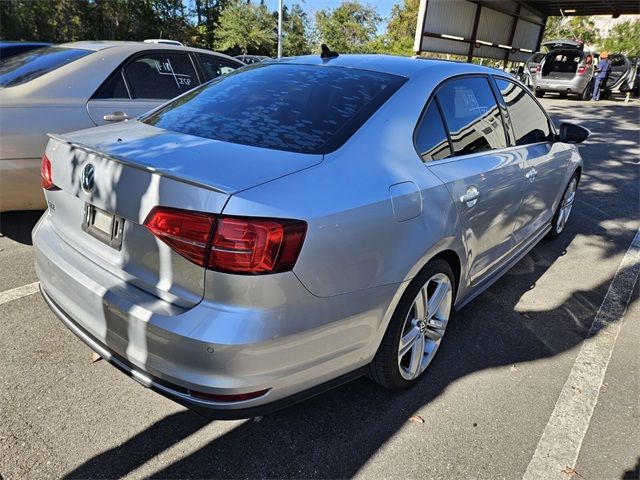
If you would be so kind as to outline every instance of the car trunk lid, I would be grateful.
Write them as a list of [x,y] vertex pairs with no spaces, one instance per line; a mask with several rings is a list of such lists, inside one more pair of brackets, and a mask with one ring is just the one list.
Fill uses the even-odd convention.
[[[234,193],[314,165],[322,160],[321,156],[277,151],[237,145],[169,132],[137,122],[101,127],[60,136],[52,135],[46,153],[51,163],[53,183],[61,190],[46,192],[49,209],[49,221],[66,243],[114,275],[120,283],[140,289],[182,307],[189,307],[199,303],[204,293],[204,269],[186,259],[154,236],[143,224],[149,213],[157,205],[199,212],[221,213],[229,197]],[[89,189],[87,176],[92,176],[93,184]]]

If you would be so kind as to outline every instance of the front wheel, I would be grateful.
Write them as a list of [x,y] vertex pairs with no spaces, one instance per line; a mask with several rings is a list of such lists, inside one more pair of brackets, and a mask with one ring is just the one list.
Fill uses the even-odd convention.
[[548,238],[553,239],[557,238],[564,230],[573,206],[575,199],[578,183],[578,179],[577,174],[574,174],[566,188],[564,194],[552,220],[551,224],[552,228],[548,234]]
[[544,97],[544,91],[542,90],[535,90],[535,95],[537,98],[541,98]]
[[448,263],[438,258],[431,261],[412,282],[403,296],[392,317],[377,353],[369,368],[369,375],[372,380],[388,389],[404,389],[416,383],[433,359],[439,347],[448,324],[453,314],[455,283],[453,273]]

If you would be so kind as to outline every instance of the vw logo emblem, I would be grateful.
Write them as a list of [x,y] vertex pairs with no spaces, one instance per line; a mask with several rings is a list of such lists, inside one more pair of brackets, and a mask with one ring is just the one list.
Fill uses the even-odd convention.
[[93,190],[95,185],[94,176],[95,169],[93,164],[89,163],[82,169],[81,180],[81,187],[85,192],[89,193]]

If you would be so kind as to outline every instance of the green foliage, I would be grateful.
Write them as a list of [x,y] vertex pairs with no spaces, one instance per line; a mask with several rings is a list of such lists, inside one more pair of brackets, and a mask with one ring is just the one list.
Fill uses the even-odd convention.
[[608,36],[602,40],[602,50],[608,50],[609,52],[622,53],[632,56],[636,56],[640,55],[640,20],[628,20],[615,25],[610,31]]
[[409,56],[414,53],[413,46],[417,24],[417,20],[419,5],[419,0],[402,0],[403,2],[393,5],[390,16],[385,35],[386,39],[386,53]]
[[[290,10],[286,5],[283,11],[283,56],[293,56],[311,54],[311,48],[309,36],[309,21],[306,13],[299,4],[293,4]],[[275,14],[277,20],[277,11]]]
[[360,53],[370,51],[370,42],[375,38],[378,26],[382,19],[378,13],[377,8],[368,4],[363,4],[356,0],[349,0],[344,2],[335,9],[324,9],[316,12],[316,25],[320,42],[328,45],[331,49],[340,53]]
[[590,45],[594,45],[598,43],[599,39],[599,32],[593,20],[588,16],[573,16],[571,17],[548,17],[543,42],[552,40],[565,39],[578,40]]
[[239,0],[235,0],[223,8],[217,25],[215,47],[219,50],[245,54],[249,53],[273,55],[276,47],[276,34],[277,24],[265,5],[261,4],[257,5]]

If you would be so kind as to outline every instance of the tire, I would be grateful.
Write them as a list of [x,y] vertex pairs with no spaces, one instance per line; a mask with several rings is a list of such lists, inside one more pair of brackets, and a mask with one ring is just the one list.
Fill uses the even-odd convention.
[[593,83],[589,82],[580,96],[580,99],[584,101],[590,100],[592,96],[593,90]]
[[559,98],[564,99],[566,99],[568,96],[569,95],[565,92],[560,92],[559,94]]
[[[437,352],[447,327],[453,316],[453,306],[456,288],[454,276],[450,265],[443,259],[437,258],[430,261],[411,283],[403,295],[391,319],[379,348],[369,368],[369,376],[373,381],[386,388],[394,390],[405,389],[415,384],[421,377]],[[404,354],[400,353],[401,339],[403,344]],[[432,306],[428,306],[430,301],[434,302]]]
[[572,207],[574,202],[578,184],[578,177],[577,173],[574,173],[565,189],[561,200],[551,222],[551,229],[547,235],[547,238],[552,240],[558,238],[563,232],[570,215]]
[[535,95],[537,98],[541,98],[544,97],[544,93],[546,93],[542,90],[535,90]]

